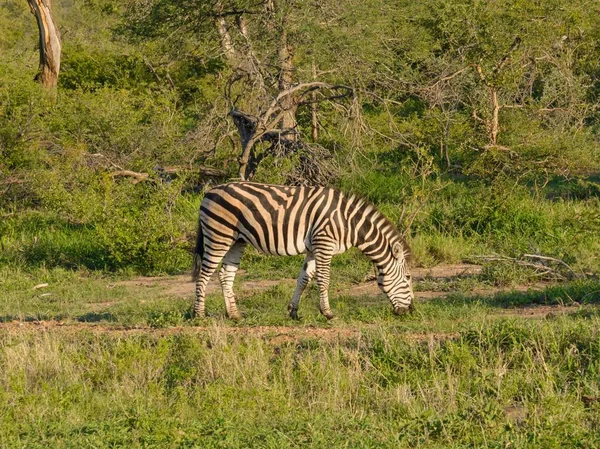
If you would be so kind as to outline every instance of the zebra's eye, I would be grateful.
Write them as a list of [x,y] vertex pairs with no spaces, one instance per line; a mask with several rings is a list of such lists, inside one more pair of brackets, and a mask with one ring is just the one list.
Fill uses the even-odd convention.
[[394,258],[396,259],[400,259],[401,254],[402,256],[403,249],[402,244],[398,242],[396,242],[392,247],[392,253]]

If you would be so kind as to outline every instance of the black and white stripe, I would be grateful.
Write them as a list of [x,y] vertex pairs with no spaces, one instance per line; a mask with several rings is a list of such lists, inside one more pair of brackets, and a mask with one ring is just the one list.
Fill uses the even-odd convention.
[[330,278],[330,263],[333,255],[341,253],[353,246],[358,247],[378,267],[378,285],[388,297],[396,314],[402,314],[412,306],[413,294],[407,263],[408,247],[394,226],[371,204],[355,196],[346,196],[335,189],[324,187],[298,187],[270,185],[246,182],[234,182],[218,186],[206,192],[200,208],[199,226],[194,263],[194,276],[196,283],[195,316],[205,317],[205,291],[209,278],[222,261],[219,277],[223,292],[228,316],[236,319],[240,317],[232,287],[244,248],[248,243],[262,252],[275,255],[307,255],[291,301],[288,307],[291,317],[296,319],[301,295],[315,273],[320,296],[320,312],[329,319],[333,318],[328,299],[328,290]]

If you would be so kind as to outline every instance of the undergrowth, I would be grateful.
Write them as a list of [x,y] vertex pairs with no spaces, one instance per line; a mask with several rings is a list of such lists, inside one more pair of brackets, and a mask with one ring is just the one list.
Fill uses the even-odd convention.
[[201,335],[181,333],[169,336],[103,334],[83,332],[0,333],[0,408],[3,418],[0,441],[3,447],[195,447],[337,447],[349,444],[353,447],[478,447],[594,447],[600,444],[598,398],[600,387],[598,380],[600,352],[597,315],[586,319],[568,317],[531,323],[508,319],[489,324],[476,319],[452,337],[416,342],[410,335],[386,326],[365,330],[355,338],[326,340],[308,338],[291,344],[248,335],[227,333],[218,325]]

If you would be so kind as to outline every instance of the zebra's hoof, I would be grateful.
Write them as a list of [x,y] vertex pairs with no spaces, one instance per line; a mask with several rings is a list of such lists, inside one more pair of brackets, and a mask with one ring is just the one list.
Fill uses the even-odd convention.
[[228,312],[228,317],[232,320],[236,321],[237,322],[241,321],[242,317],[240,313],[236,311],[237,312],[229,313]]
[[327,310],[325,311],[321,310],[321,314],[327,318],[329,320],[333,319],[334,317],[333,312],[332,314],[331,310]]
[[192,318],[197,319],[202,319],[206,317],[206,316],[205,312],[202,312],[194,310],[192,313]]
[[294,320],[299,320],[298,311],[298,309],[296,308],[290,307],[288,308],[289,312],[289,316]]

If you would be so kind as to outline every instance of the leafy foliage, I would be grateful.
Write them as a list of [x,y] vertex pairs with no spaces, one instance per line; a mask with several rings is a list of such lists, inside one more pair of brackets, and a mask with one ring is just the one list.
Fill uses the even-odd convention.
[[[0,54],[5,62],[0,68],[0,206],[4,264],[63,266],[113,270],[130,268],[143,273],[185,270],[199,194],[209,179],[185,174],[210,166],[234,176],[240,146],[227,113],[230,106],[225,99],[239,98],[240,106],[259,107],[253,93],[230,81],[235,74],[226,57],[215,21],[223,17],[230,28],[245,18],[248,33],[230,33],[235,45],[252,51],[265,68],[264,79],[274,89],[277,84],[278,33],[285,29],[292,53],[295,80],[313,81],[313,64],[319,80],[352,86],[356,97],[342,104],[320,103],[318,108],[320,152],[286,158],[266,157],[257,171],[256,180],[280,183],[297,175],[308,159],[328,152],[327,162],[342,176],[334,182],[343,189],[364,195],[377,204],[409,237],[421,265],[466,259],[474,252],[540,252],[567,260],[581,270],[597,271],[598,181],[600,158],[598,131],[599,16],[594,2],[473,2],[469,0],[427,0],[423,2],[311,2],[282,0],[260,3],[242,1],[202,2],[96,0],[52,5],[63,35],[63,63],[57,100],[50,99],[32,79],[36,69],[35,24],[24,2],[12,0],[0,6]],[[310,135],[311,111],[305,104],[297,114],[299,132]],[[114,174],[126,170],[148,174],[147,180],[135,184]],[[497,99],[497,139],[493,143],[494,94]],[[170,176],[162,168],[175,166]]]

